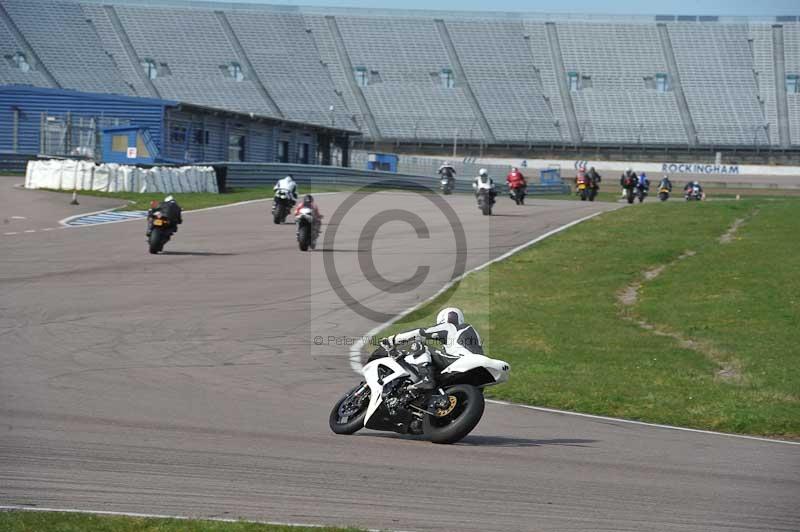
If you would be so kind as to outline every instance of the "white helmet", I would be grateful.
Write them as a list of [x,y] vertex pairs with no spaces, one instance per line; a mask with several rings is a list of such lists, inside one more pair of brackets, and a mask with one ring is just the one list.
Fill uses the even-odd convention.
[[436,320],[437,324],[452,323],[457,326],[464,323],[464,317],[463,313],[460,309],[453,307],[449,307],[441,310],[437,315]]
[[483,176],[488,175],[488,171],[485,168],[481,168],[479,171],[479,175]]
[[173,196],[171,194],[164,199],[164,202],[171,202],[175,201]]
[[447,167],[451,166],[451,163],[448,161],[444,161],[443,165],[441,166]]
[[632,168],[628,167],[625,169],[625,173],[628,174],[630,174],[632,172]]

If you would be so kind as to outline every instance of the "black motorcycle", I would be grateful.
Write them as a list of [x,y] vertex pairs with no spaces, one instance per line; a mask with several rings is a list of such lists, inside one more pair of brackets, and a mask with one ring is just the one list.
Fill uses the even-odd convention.
[[526,191],[525,187],[511,188],[509,194],[512,200],[514,200],[516,205],[524,205],[524,200],[526,195]]
[[440,179],[440,186],[441,190],[444,195],[449,195],[453,193],[455,186],[455,181],[454,177],[450,176],[443,175]]

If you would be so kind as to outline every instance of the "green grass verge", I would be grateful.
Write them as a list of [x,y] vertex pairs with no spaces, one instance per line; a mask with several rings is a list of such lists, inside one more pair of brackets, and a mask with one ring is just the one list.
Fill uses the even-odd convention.
[[5,511],[0,511],[0,530],[12,532],[356,532],[361,529],[324,527],[298,527],[260,524],[245,522],[224,522],[216,521],[129,517],[57,512]]
[[[596,217],[470,276],[441,297],[403,319],[384,334],[432,323],[437,310],[446,305],[458,305],[481,333],[489,355],[509,361],[512,368],[510,383],[487,389],[487,396],[511,401],[596,414],[728,432],[800,437],[800,260],[797,236],[800,232],[800,200],[748,201],[647,203]],[[643,282],[638,302],[628,308],[619,302],[620,293],[633,282]],[[730,244],[720,244],[719,238],[736,219],[750,217],[756,210],[759,214],[747,220]],[[642,281],[644,271],[671,263],[655,280]],[[679,335],[693,344],[640,327],[641,319],[665,333]],[[675,260],[689,249],[697,254],[681,260]]]

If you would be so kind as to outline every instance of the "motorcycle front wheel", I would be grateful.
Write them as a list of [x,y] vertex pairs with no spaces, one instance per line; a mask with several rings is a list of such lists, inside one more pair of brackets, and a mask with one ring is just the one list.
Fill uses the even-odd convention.
[[334,406],[329,417],[329,425],[332,431],[337,434],[348,435],[353,434],[363,428],[370,397],[370,388],[364,383],[362,383],[346,393]]
[[445,391],[451,404],[445,409],[437,410],[436,416],[426,415],[423,421],[423,429],[425,434],[433,443],[442,444],[450,444],[461,440],[473,430],[480,420],[484,411],[485,403],[482,391],[474,386],[463,384],[448,387]]
[[299,227],[298,232],[298,239],[299,247],[301,251],[306,251],[308,250],[311,238],[309,225],[304,223]]

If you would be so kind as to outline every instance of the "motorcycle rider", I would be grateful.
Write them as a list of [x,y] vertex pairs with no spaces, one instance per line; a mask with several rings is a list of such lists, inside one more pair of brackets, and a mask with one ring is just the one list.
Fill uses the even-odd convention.
[[435,349],[431,351],[431,361],[423,356],[416,356],[414,362],[417,374],[411,387],[421,390],[430,390],[436,387],[433,364],[434,359],[438,365],[445,367],[463,355],[459,352],[462,348],[474,354],[483,355],[482,341],[477,331],[470,325],[465,322],[463,313],[459,308],[450,307],[441,310],[437,315],[436,324],[430,327],[414,329],[384,338],[380,341],[380,345],[384,350],[389,351],[398,345],[413,342],[420,342],[424,344],[427,340],[438,341],[441,345],[441,349]]
[[273,189],[276,193],[280,191],[284,191],[288,192],[291,202],[291,206],[294,206],[298,198],[297,189],[297,185],[293,178],[292,174],[288,174],[287,176],[281,179],[274,185]]
[[625,171],[620,178],[620,185],[623,190],[623,196],[624,198],[627,189],[632,188],[636,188],[638,185],[638,177],[634,171],[629,167]]
[[693,188],[697,188],[699,194],[701,198],[704,198],[704,193],[702,187],[699,182],[695,180],[687,183],[684,188],[685,195],[689,194]]
[[486,190],[489,196],[491,203],[494,203],[496,192],[495,182],[488,176],[488,172],[485,168],[481,168],[478,175],[473,181],[472,185],[476,199],[482,190]]
[[659,189],[664,188],[666,188],[671,194],[672,190],[672,184],[670,180],[668,175],[664,174],[659,184]]
[[647,195],[650,185],[649,179],[644,171],[642,172],[639,177],[637,184],[637,189],[639,189],[643,195]]
[[438,173],[441,179],[446,179],[452,183],[455,179],[456,170],[449,161],[445,161],[438,169]]
[[510,196],[513,198],[513,193],[515,189],[523,189],[523,191],[527,187],[527,183],[522,173],[517,167],[513,167],[509,173],[506,178]]
[[173,233],[177,232],[179,224],[182,224],[182,209],[172,195],[167,195],[161,203],[154,199],[151,203],[151,207],[148,211],[147,220],[147,228],[146,235],[148,239],[152,231],[154,214],[155,212],[160,211],[170,222],[170,226]]
[[322,216],[311,194],[306,194],[303,198],[302,202],[298,204],[295,210],[295,216],[299,215],[301,209],[305,207],[312,209],[314,218],[313,227],[315,235],[319,235],[320,231]]
[[599,189],[600,184],[602,181],[602,176],[597,172],[593,166],[589,168],[588,175],[590,181],[590,185],[595,192],[596,193]]

